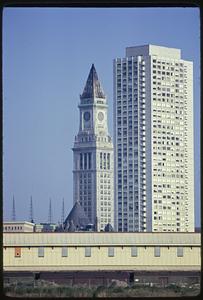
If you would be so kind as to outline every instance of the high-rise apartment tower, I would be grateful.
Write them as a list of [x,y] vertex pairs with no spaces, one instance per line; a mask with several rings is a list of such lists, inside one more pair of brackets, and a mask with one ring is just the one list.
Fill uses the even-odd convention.
[[193,138],[193,62],[181,59],[181,50],[177,49],[150,45],[131,47],[126,48],[126,58],[114,59],[114,106],[115,184],[115,225],[118,231],[194,231],[194,177]]
[[80,98],[79,111],[80,109],[80,120],[79,131],[75,139],[73,150],[74,158],[73,183],[73,193],[74,203],[79,201],[91,223],[96,225],[97,231],[104,230],[105,226],[109,223],[114,227],[114,164],[113,147],[112,140],[108,132],[107,115],[107,101],[98,78],[94,65],[92,65],[84,90]]

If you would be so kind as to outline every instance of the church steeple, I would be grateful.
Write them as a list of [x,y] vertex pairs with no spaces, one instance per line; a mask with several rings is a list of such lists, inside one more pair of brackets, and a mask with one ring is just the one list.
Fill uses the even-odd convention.
[[104,99],[106,98],[100,83],[98,77],[96,70],[94,66],[94,64],[92,64],[86,84],[82,94],[80,97],[81,99],[94,98],[100,98]]

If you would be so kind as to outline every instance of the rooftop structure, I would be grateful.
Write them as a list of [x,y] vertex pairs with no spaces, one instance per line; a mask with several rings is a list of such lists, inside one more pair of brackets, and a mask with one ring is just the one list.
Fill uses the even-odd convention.
[[83,229],[89,224],[89,220],[85,213],[84,209],[83,208],[80,204],[79,202],[76,202],[73,207],[66,219],[64,223],[64,230],[70,231],[71,232],[78,231]]
[[181,59],[181,50],[176,48],[166,47],[149,44],[148,45],[138,46],[127,47],[126,50],[126,57],[146,56],[156,56],[164,58],[179,59]]
[[35,224],[30,222],[24,221],[8,221],[3,223],[3,232],[13,232],[17,233],[22,232],[34,232],[34,230]]

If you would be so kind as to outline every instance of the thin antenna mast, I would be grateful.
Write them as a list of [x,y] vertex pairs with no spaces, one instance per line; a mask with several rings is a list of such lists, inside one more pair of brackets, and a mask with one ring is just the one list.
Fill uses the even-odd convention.
[[53,223],[52,222],[53,217],[52,214],[52,206],[51,199],[50,197],[49,208],[48,221],[49,224]]
[[16,216],[15,203],[14,195],[13,194],[13,199],[12,212],[12,221],[16,221]]
[[62,205],[62,209],[61,222],[62,226],[63,225],[65,217],[65,208],[64,203],[64,199],[63,197]]
[[33,206],[32,197],[31,195],[30,202],[30,222],[33,223],[34,223],[33,210]]

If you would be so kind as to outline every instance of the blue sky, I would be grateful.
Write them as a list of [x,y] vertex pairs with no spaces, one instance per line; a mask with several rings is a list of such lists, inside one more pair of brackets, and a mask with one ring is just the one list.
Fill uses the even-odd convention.
[[94,63],[104,90],[108,97],[109,109],[109,129],[112,136],[113,134],[113,59],[117,57],[125,57],[125,47],[147,44],[153,44],[182,49],[182,59],[194,61],[194,99],[195,153],[195,197],[196,225],[200,225],[200,39],[199,8],[6,8],[3,12],[3,192],[4,220],[10,219],[12,211],[12,197],[15,196],[16,208],[16,215],[18,220],[28,220],[29,214],[30,197],[32,194],[35,221],[40,222],[48,220],[49,197],[52,199],[53,215],[55,223],[61,219],[62,199],[65,199],[65,214],[67,215],[72,207],[72,150],[74,139],[79,127],[79,112],[77,106],[79,102],[79,96],[82,92],[92,63]]

